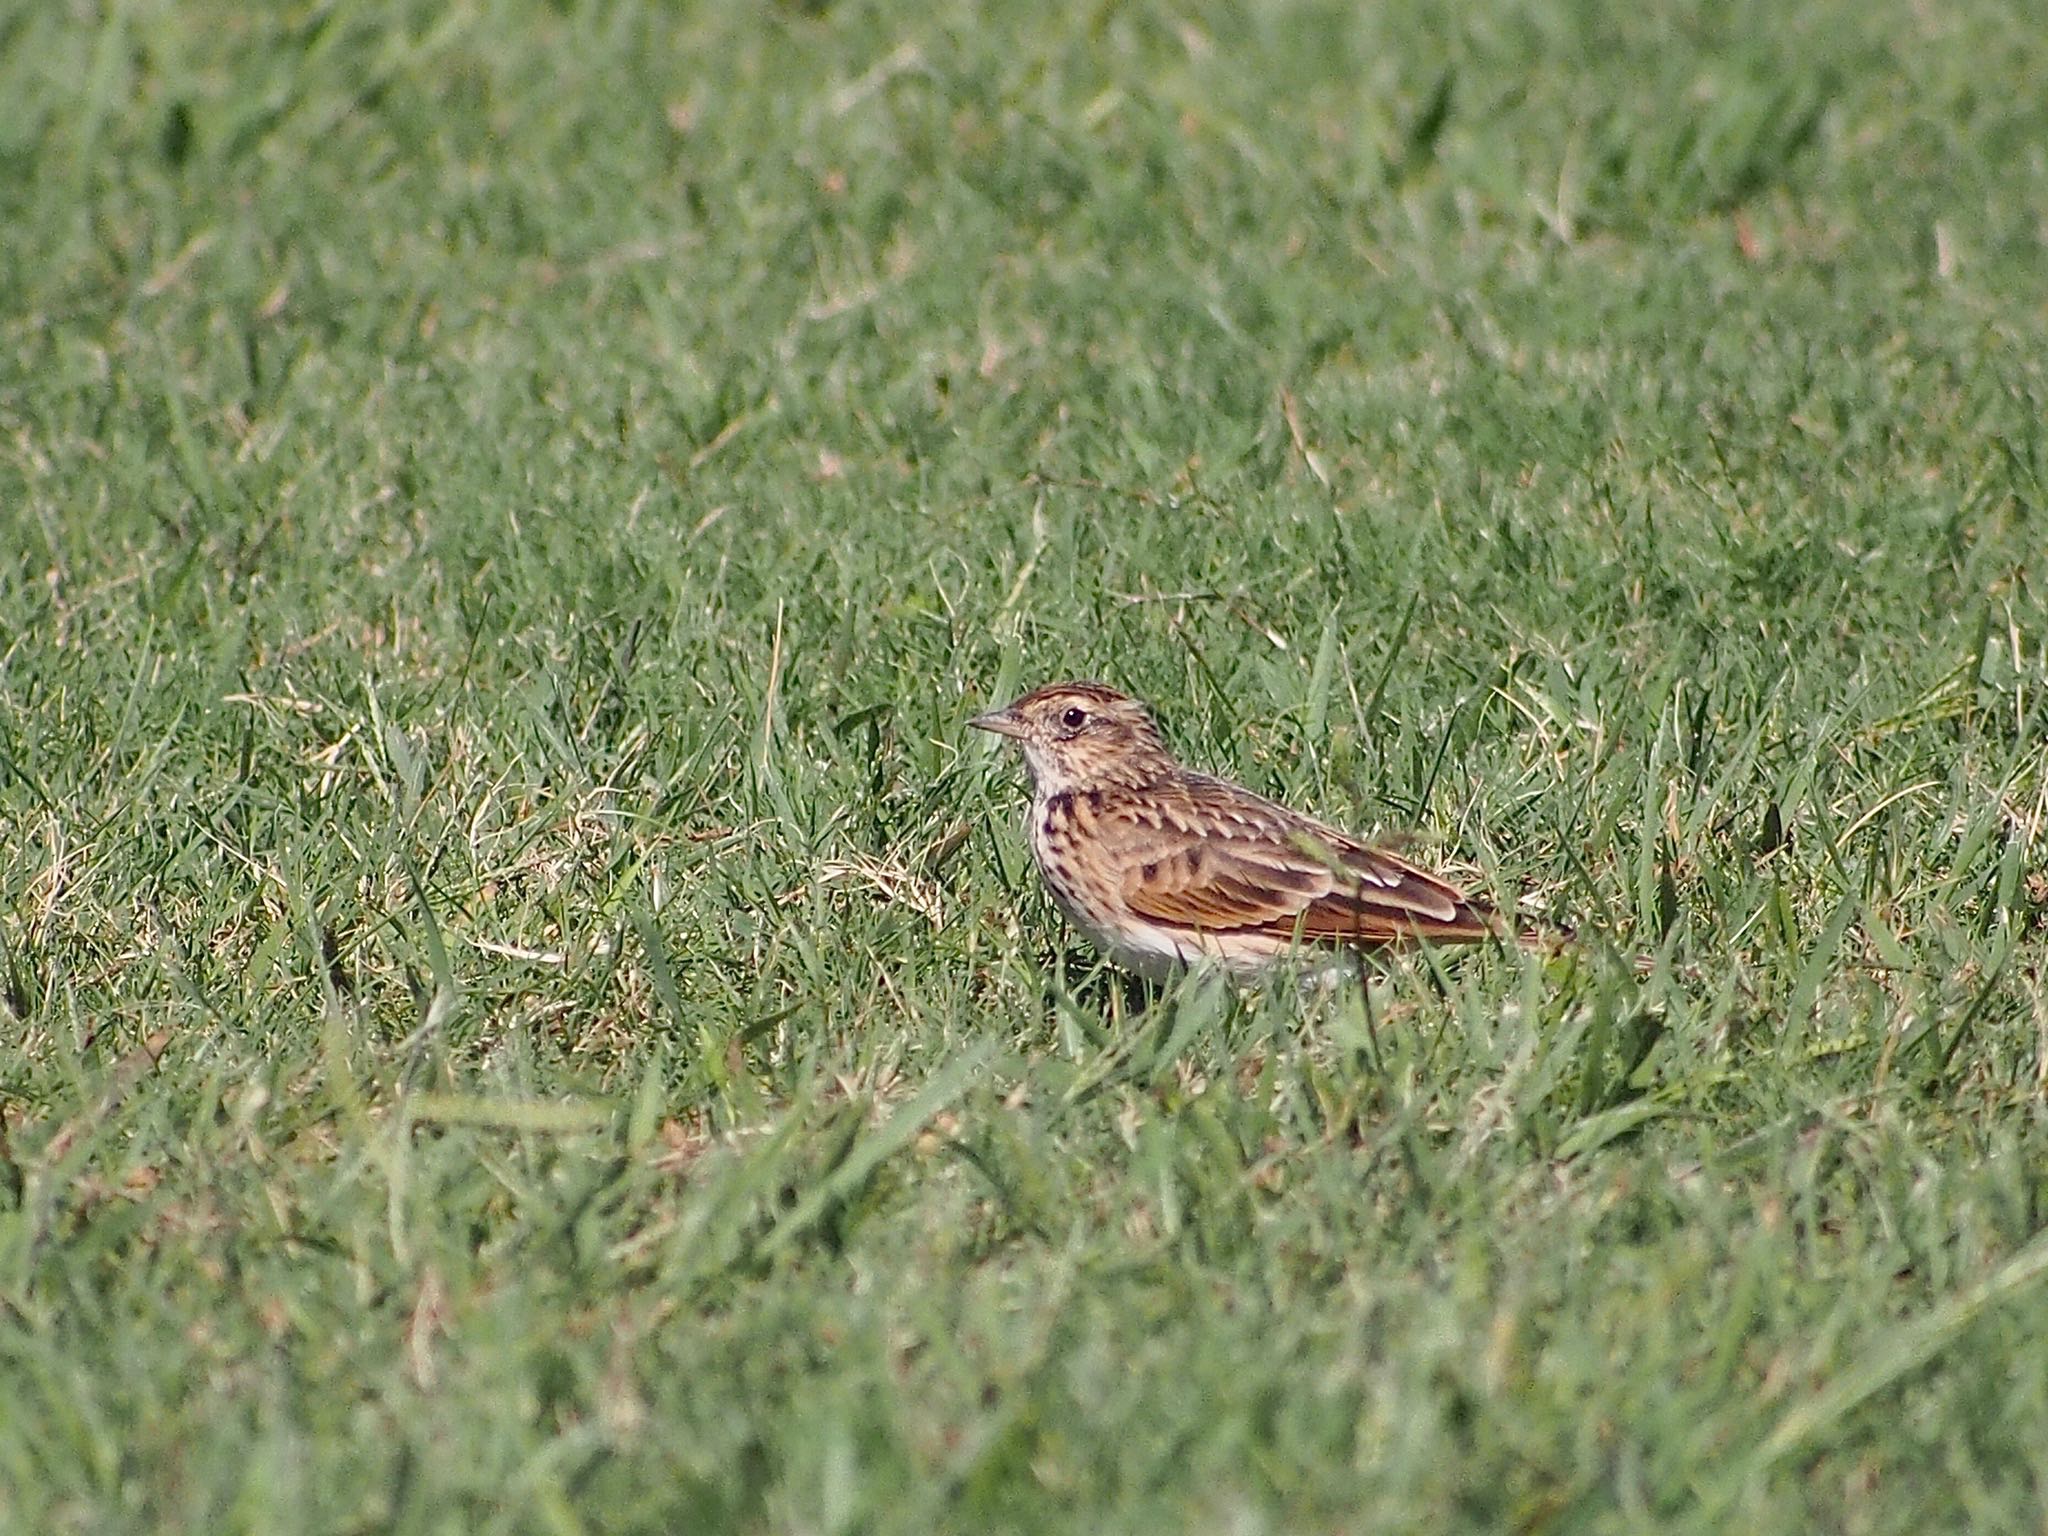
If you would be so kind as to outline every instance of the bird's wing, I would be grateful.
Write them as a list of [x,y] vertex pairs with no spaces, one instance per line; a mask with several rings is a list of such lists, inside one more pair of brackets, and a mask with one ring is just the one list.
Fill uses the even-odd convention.
[[1228,799],[1204,795],[1198,786],[1193,796],[1167,806],[1167,826],[1110,842],[1124,900],[1133,912],[1159,923],[1213,934],[1254,933],[1272,937],[1373,946],[1419,937],[1444,941],[1481,938],[1495,931],[1492,913],[1448,882],[1392,855],[1265,802],[1250,801],[1231,786]]

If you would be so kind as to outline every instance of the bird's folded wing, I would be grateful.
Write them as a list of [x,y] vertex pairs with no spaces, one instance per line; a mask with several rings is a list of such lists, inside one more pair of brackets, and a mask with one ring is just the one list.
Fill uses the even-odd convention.
[[1492,931],[1485,914],[1447,883],[1393,856],[1349,842],[1298,836],[1292,846],[1267,838],[1210,837],[1161,859],[1120,861],[1121,892],[1131,911],[1157,922],[1212,933],[1247,932],[1369,945],[1407,937],[1476,938]]

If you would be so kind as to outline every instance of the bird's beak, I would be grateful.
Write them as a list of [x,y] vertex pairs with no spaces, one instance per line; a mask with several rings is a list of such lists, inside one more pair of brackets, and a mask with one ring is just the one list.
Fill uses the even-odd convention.
[[1022,721],[1009,709],[999,709],[972,718],[968,723],[971,727],[1002,736],[1019,739],[1025,736],[1026,729]]

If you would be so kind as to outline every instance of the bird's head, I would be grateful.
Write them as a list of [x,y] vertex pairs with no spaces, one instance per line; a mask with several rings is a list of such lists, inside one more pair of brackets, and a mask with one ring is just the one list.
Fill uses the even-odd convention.
[[1144,703],[1096,682],[1062,682],[1036,688],[1005,707],[971,719],[971,726],[1014,740],[1020,747],[1037,791],[1043,795],[1108,783],[1143,783],[1173,765],[1168,748]]

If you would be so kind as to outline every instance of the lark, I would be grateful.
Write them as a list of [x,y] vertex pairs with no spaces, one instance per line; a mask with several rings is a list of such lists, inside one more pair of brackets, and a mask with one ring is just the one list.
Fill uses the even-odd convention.
[[1502,930],[1493,908],[1444,878],[1230,782],[1194,771],[1177,762],[1144,703],[1096,682],[1062,682],[1041,687],[969,723],[1020,746],[1033,786],[1026,831],[1043,883],[1069,921],[1116,964],[1157,981],[1196,961],[1216,962],[1243,979],[1313,951],[1369,951],[1405,943],[1447,944],[1489,938]]

